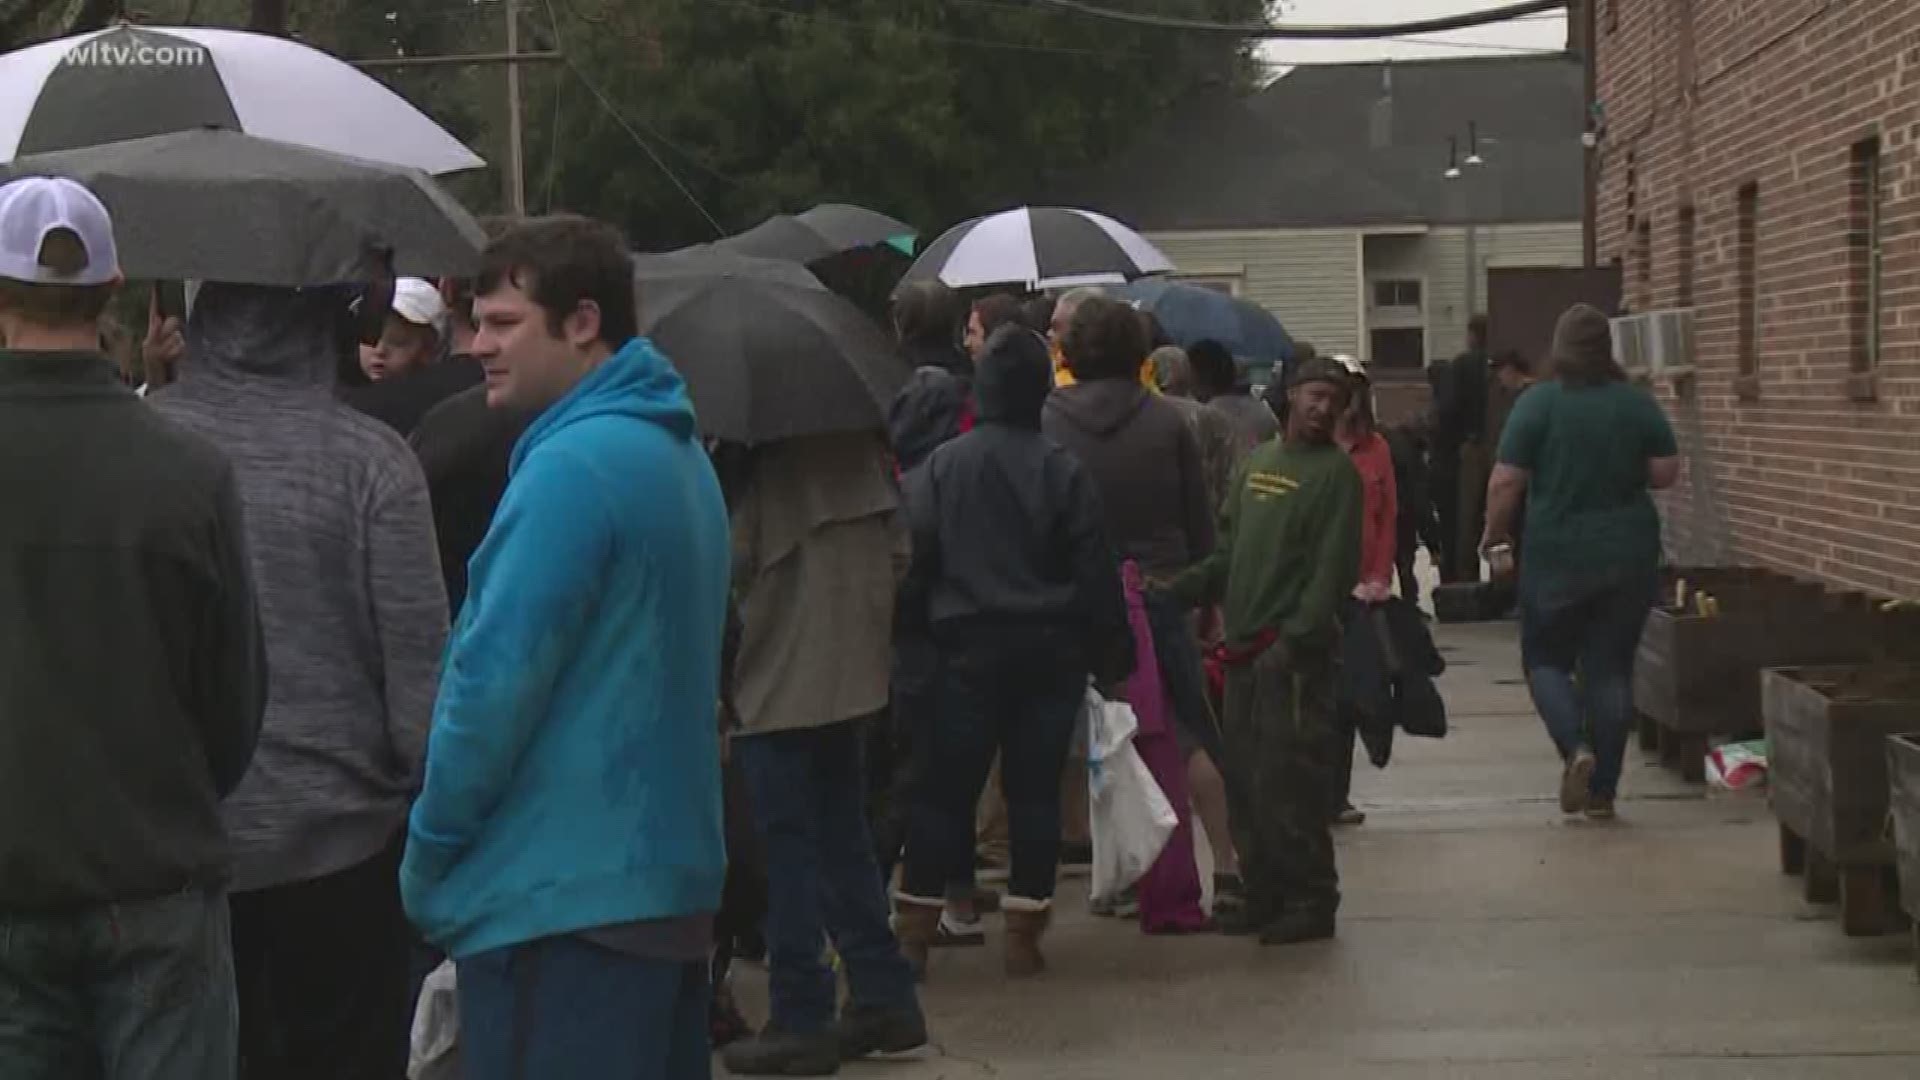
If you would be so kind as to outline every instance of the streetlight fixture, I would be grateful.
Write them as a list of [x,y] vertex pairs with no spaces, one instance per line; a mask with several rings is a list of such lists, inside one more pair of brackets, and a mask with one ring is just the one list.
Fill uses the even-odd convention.
[[1477,122],[1469,121],[1469,154],[1464,163],[1471,167],[1478,167],[1485,163],[1484,158],[1479,154],[1478,147]]
[[1449,136],[1449,161],[1448,166],[1443,175],[1446,180],[1458,180],[1462,174],[1458,160],[1458,136]]

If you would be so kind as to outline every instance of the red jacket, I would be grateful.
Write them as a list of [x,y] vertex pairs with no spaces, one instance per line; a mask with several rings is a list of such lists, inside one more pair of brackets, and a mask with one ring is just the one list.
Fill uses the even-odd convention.
[[1395,570],[1397,527],[1397,491],[1390,446],[1376,431],[1347,449],[1362,477],[1364,494],[1361,559],[1359,581],[1362,586],[1391,587]]

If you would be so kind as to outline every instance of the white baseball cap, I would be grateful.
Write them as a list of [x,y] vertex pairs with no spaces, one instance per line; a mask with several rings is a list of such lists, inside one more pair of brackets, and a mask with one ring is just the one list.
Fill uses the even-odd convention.
[[[93,286],[115,282],[120,273],[111,217],[101,201],[82,184],[63,178],[35,177],[16,180],[0,186],[0,277],[31,284]],[[49,234],[59,229],[67,229],[80,241],[87,263],[76,273],[66,275],[42,264],[41,253]]]
[[406,321],[433,329],[437,333],[444,333],[447,319],[446,305],[437,287],[432,283],[418,277],[402,277],[395,280],[392,311]]
[[1342,366],[1350,376],[1361,379],[1369,379],[1364,363],[1352,356],[1345,354],[1336,354],[1330,358]]

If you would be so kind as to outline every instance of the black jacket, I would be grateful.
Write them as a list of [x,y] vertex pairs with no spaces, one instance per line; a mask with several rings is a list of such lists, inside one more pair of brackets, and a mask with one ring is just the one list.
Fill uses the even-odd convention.
[[903,472],[915,469],[938,447],[964,433],[971,414],[971,382],[937,366],[916,369],[890,405],[888,416],[888,434],[897,464]]
[[117,900],[145,899],[226,880],[229,853],[218,804],[239,782],[251,758],[265,707],[265,663],[234,472],[218,449],[167,422],[122,385],[110,363],[96,354],[0,352],[0,487],[7,505],[0,517],[0,911],[56,911]]
[[1040,628],[1062,631],[1075,657],[1104,678],[1124,674],[1132,668],[1131,635],[1115,556],[1106,536],[1099,499],[1088,472],[1072,455],[1039,433],[1040,414],[1050,386],[1051,370],[1041,339],[1024,329],[1004,334],[981,361],[977,376],[979,427],[940,448],[906,480],[906,502],[913,535],[913,560],[903,591],[903,603],[918,610],[937,636],[979,628],[994,631]]
[[1054,391],[1045,403],[1043,425],[1045,433],[1073,453],[1091,475],[1104,508],[1108,534],[1121,556],[1137,560],[1145,572],[1170,574],[1204,558],[1213,549],[1215,521],[1197,441],[1181,412],[1131,379],[1104,379],[1079,383]]
[[380,420],[404,437],[410,437],[425,415],[443,401],[483,382],[484,372],[480,362],[468,355],[453,355],[442,361],[417,368],[393,378],[343,389],[341,397],[357,411]]
[[513,450],[528,421],[510,411],[488,408],[484,384],[455,394],[430,410],[414,430],[410,441],[427,478],[450,612],[457,617],[468,588],[468,563],[486,535],[505,490]]
[[1396,597],[1375,605],[1349,599],[1342,616],[1343,633],[1337,703],[1345,721],[1356,728],[1374,766],[1383,768],[1390,759],[1395,729],[1420,737],[1441,738],[1448,732],[1446,706],[1434,682],[1447,667],[1418,611],[1409,601]]

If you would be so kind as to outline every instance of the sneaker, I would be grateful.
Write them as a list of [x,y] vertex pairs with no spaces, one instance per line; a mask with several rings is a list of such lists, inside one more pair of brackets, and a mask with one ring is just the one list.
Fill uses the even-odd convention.
[[1333,824],[1347,826],[1356,826],[1364,823],[1367,815],[1348,802],[1335,816]]
[[950,910],[942,912],[933,937],[929,944],[930,948],[951,948],[980,947],[986,945],[986,937],[981,921],[977,918],[971,922],[963,922],[955,919]]
[[1293,909],[1268,925],[1259,934],[1260,944],[1264,946],[1289,945],[1331,939],[1336,934],[1336,922],[1333,912],[1308,909]]
[[1594,795],[1589,798],[1585,813],[1588,819],[1598,821],[1610,821],[1616,819],[1615,799],[1611,797]]
[[1573,756],[1564,768],[1559,800],[1561,810],[1566,814],[1578,814],[1586,810],[1590,799],[1590,787],[1593,774],[1597,765],[1597,759],[1591,750],[1581,747]]
[[1247,906],[1244,882],[1238,874],[1223,874],[1215,873],[1213,880],[1213,890],[1214,894],[1213,913],[1216,923],[1227,913],[1241,911]]
[[729,1073],[742,1076],[825,1076],[837,1074],[840,1066],[841,1056],[839,1039],[834,1032],[800,1035],[780,1033],[770,1029],[748,1039],[733,1043],[722,1051],[722,1060]]
[[925,1047],[928,1042],[928,1034],[923,1014],[917,1009],[877,1009],[850,1005],[837,1022],[835,1031],[840,1058],[849,1061],[874,1056],[907,1054]]

